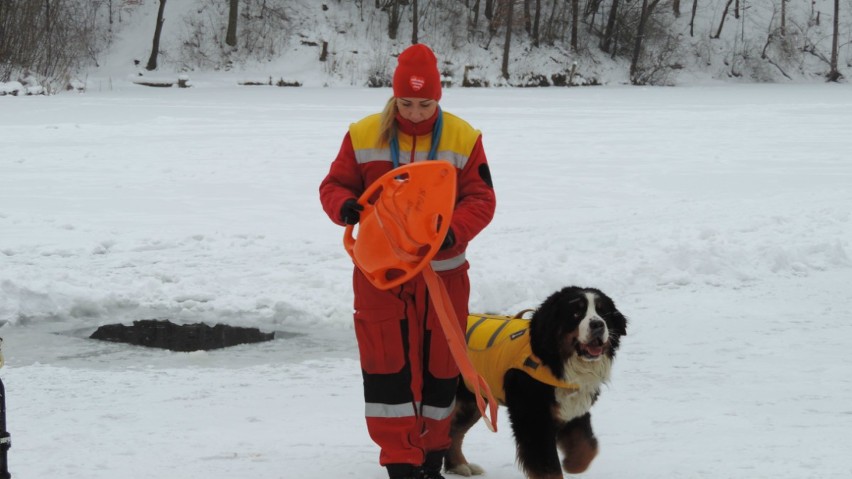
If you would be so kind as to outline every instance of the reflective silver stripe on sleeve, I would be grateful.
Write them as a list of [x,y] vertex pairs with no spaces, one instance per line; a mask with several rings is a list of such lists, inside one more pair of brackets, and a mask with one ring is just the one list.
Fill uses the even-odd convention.
[[363,149],[355,150],[355,157],[357,164],[362,164],[374,161],[391,161],[389,149],[377,148],[375,149]]
[[372,403],[366,403],[365,408],[365,417],[380,417],[391,418],[410,417],[415,416],[415,407],[419,407],[419,403],[415,406],[410,403],[394,404]]
[[466,257],[464,252],[454,257],[442,260],[434,260],[430,262],[431,266],[434,271],[446,271],[451,270],[460,266],[466,261]]
[[421,412],[422,416],[428,418],[439,421],[450,417],[454,408],[455,398],[452,403],[446,408],[441,408],[433,406],[424,405]]
[[[440,160],[444,160],[449,162],[459,169],[464,169],[469,158],[467,155],[462,154],[449,150],[441,150],[436,152],[436,159]],[[426,152],[422,152],[423,160],[427,159],[428,153]],[[416,155],[417,162],[421,160],[421,152]]]

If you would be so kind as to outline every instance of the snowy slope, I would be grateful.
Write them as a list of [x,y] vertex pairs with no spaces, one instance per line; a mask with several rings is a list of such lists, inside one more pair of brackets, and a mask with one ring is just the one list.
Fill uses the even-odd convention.
[[[192,0],[171,1],[166,4],[158,71],[143,71],[151,50],[158,2],[149,0],[126,10],[114,40],[99,57],[99,66],[86,73],[90,89],[107,90],[138,75],[175,78],[178,73],[188,73],[195,82],[226,84],[285,80],[313,87],[366,86],[371,75],[387,75],[394,64],[390,59],[411,42],[410,8],[405,7],[396,41],[387,37],[387,14],[374,8],[370,2],[318,2],[311,0],[269,2],[269,6],[280,6],[277,17],[268,13],[259,21],[262,2],[241,2],[242,13],[252,18],[250,26],[242,15],[238,28],[240,42],[235,50],[223,44],[227,21],[227,3]],[[650,22],[644,64],[649,68],[656,63],[672,68],[657,79],[663,84],[695,84],[719,81],[744,82],[822,82],[828,69],[832,32],[833,0],[787,1],[786,40],[780,41],[780,9],[777,1],[742,1],[740,15],[731,7],[720,30],[726,0],[702,0],[692,21],[692,2],[682,2],[681,15],[675,18],[667,1],[660,4]],[[492,38],[482,16],[477,33],[468,34],[469,12],[457,3],[422,3],[418,40],[435,48],[448,81],[460,86],[465,68],[472,66],[471,76],[494,86],[507,84],[502,77],[503,28]],[[604,28],[606,1],[599,14],[585,20],[593,23],[597,33],[582,32],[579,53],[571,52],[566,40],[533,48],[529,37],[519,25],[513,36],[510,62],[511,84],[520,85],[530,74],[566,73],[576,61],[578,76],[610,85],[629,83],[629,61],[633,49],[628,47],[616,60],[600,50],[600,33]],[[839,69],[844,73],[852,64],[852,1],[841,0]],[[622,2],[622,12],[635,20],[640,3]],[[667,53],[659,53],[666,49],[661,31],[678,44]],[[319,61],[324,41],[328,46],[328,60]],[[542,2],[545,20],[551,13],[550,2]]]

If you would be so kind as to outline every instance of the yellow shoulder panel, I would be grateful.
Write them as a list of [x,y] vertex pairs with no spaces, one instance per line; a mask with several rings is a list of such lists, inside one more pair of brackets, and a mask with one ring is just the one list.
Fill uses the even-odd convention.
[[349,132],[352,143],[355,150],[375,148],[377,142],[380,123],[381,115],[377,113],[366,117],[350,125]]

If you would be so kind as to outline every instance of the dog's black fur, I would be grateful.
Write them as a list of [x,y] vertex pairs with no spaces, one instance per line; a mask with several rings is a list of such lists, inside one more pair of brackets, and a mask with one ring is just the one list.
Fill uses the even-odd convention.
[[[563,479],[562,469],[569,473],[584,472],[597,454],[598,444],[592,428],[590,410],[599,395],[601,386],[608,380],[612,364],[622,336],[626,335],[627,320],[607,295],[597,289],[572,286],[564,288],[548,297],[534,313],[530,321],[530,339],[533,352],[556,377],[580,385],[580,390],[573,394],[538,381],[518,369],[509,369],[504,376],[505,401],[516,443],[518,463],[530,479]],[[449,472],[467,476],[483,473],[482,467],[468,463],[462,452],[462,444],[465,434],[481,417],[476,405],[474,395],[460,381],[451,428],[452,445],[445,458],[445,469]],[[561,468],[558,451],[562,452]]]

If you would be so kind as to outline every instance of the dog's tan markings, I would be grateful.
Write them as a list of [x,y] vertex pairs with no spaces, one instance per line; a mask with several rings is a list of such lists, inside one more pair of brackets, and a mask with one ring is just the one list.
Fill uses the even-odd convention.
[[598,447],[597,440],[594,436],[590,436],[580,429],[573,429],[567,434],[561,437],[558,441],[557,445],[562,452],[564,457],[562,461],[563,470],[571,474],[578,474],[584,472],[596,456],[598,451]]
[[575,351],[575,344],[579,341],[579,337],[577,331],[573,331],[570,333],[565,335],[562,340],[560,344],[560,356],[564,358],[568,358],[574,355]]

